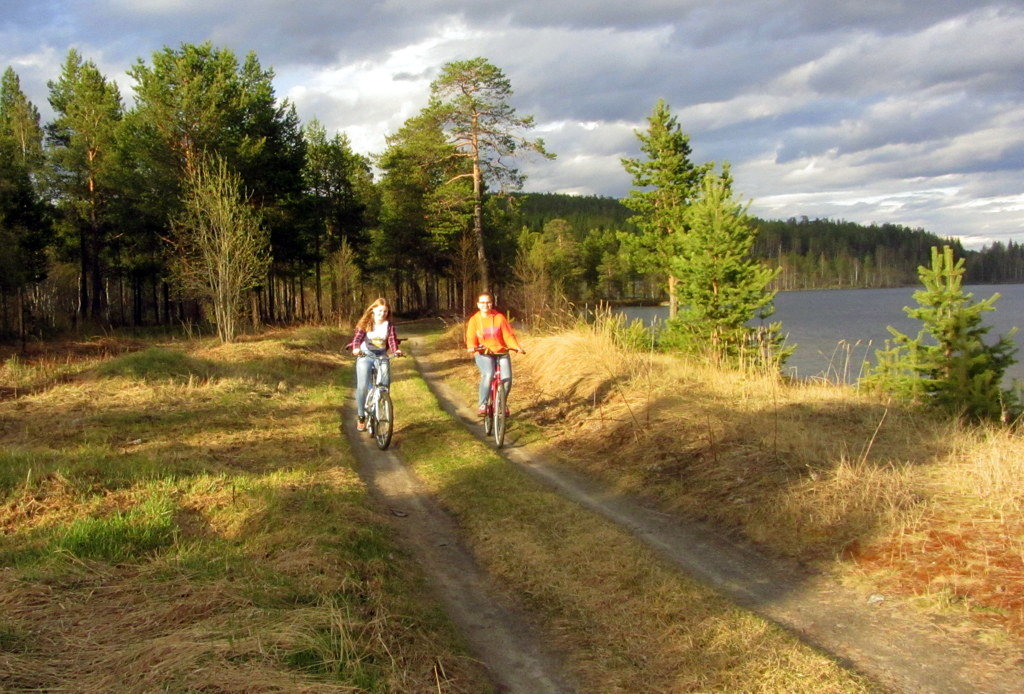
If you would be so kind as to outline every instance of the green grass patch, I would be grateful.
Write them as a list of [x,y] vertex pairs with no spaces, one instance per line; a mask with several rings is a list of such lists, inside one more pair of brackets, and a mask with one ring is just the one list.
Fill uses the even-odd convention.
[[89,517],[78,519],[58,531],[54,547],[81,559],[100,559],[115,562],[144,559],[149,555],[171,545],[175,539],[174,503],[166,497],[154,496],[125,511],[118,511],[103,517]]
[[96,369],[97,374],[107,377],[122,377],[143,380],[157,380],[170,379],[174,380],[207,379],[215,372],[212,364],[187,356],[183,351],[153,346],[140,351],[120,356],[100,364]]
[[[467,654],[448,620],[434,601],[418,568],[397,546],[388,520],[368,499],[338,428],[338,406],[351,389],[351,361],[338,358],[339,330],[280,331],[232,345],[183,342],[108,359],[87,378],[53,384],[28,397],[0,401],[0,637],[0,650],[21,649],[18,666],[28,675],[10,691],[46,690],[82,693],[174,691],[437,691],[464,694],[489,691],[485,672]],[[33,649],[22,648],[28,633]]]

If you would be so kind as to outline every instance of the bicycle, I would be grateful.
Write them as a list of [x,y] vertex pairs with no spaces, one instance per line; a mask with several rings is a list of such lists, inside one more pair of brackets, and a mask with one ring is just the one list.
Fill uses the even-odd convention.
[[360,355],[371,359],[370,385],[367,391],[365,402],[365,411],[368,433],[373,436],[379,449],[384,450],[388,448],[392,439],[394,419],[394,412],[387,382],[386,375],[390,370],[390,361],[392,357],[388,355],[376,355],[364,353]]
[[498,353],[488,351],[479,346],[475,351],[494,358],[494,368],[484,415],[484,430],[486,435],[493,435],[497,447],[501,449],[504,441],[508,414],[507,405],[507,391],[502,382],[501,361],[498,357],[508,354],[508,352]]

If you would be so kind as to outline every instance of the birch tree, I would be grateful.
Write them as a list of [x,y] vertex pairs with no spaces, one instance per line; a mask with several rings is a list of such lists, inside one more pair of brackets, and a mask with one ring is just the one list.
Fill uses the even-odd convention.
[[251,206],[243,193],[240,175],[231,170],[223,158],[214,156],[202,160],[186,175],[182,202],[183,210],[173,223],[174,258],[172,268],[181,288],[189,293],[209,300],[212,304],[219,337],[222,342],[231,342],[235,338],[246,291],[259,285],[263,281],[270,263],[269,234],[262,224],[261,213]]
[[26,96],[21,88],[20,79],[13,69],[8,66],[0,81],[0,137],[9,138],[13,146],[14,159],[34,177],[42,166],[44,158],[42,145],[43,133],[40,123],[40,114],[36,107]]

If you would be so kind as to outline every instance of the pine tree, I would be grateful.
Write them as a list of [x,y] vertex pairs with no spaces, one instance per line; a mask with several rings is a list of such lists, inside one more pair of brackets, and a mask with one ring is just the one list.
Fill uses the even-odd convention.
[[[390,275],[395,288],[395,302],[403,301],[403,285],[415,293],[419,291],[415,280],[418,274],[423,274],[427,306],[438,304],[437,281],[441,274],[450,269],[461,239],[469,230],[474,201],[470,180],[458,176],[463,161],[434,118],[422,113],[407,120],[401,129],[387,139],[388,147],[376,160],[382,174],[377,188],[379,193],[379,226],[374,235],[368,259],[376,268]],[[465,266],[466,274],[472,275],[478,267],[476,263]],[[464,278],[463,285],[472,280]]]
[[624,204],[636,213],[630,220],[640,229],[640,235],[620,234],[624,249],[640,272],[656,272],[667,278],[670,306],[669,315],[674,318],[678,311],[674,262],[681,249],[685,233],[685,208],[697,197],[703,177],[712,169],[712,164],[695,165],[691,160],[691,149],[688,135],[684,133],[664,100],[659,100],[648,119],[648,130],[636,134],[641,143],[640,148],[647,159],[623,158],[622,163],[637,188],[631,190]]
[[521,187],[523,176],[507,160],[518,153],[531,151],[548,158],[555,156],[547,152],[541,139],[528,140],[519,133],[533,127],[533,116],[519,116],[508,101],[512,94],[510,82],[501,70],[482,57],[469,60],[450,62],[443,67],[441,74],[431,85],[431,99],[427,112],[440,123],[459,156],[468,163],[468,169],[455,178],[468,178],[472,181],[474,206],[473,224],[480,278],[484,289],[490,290],[483,226],[484,210],[484,185],[490,183],[517,189]]
[[699,196],[684,212],[687,233],[681,240],[679,252],[672,261],[671,270],[679,279],[675,292],[682,308],[676,319],[669,319],[663,341],[694,351],[704,351],[716,360],[729,359],[762,365],[778,366],[787,354],[781,349],[780,324],[750,326],[750,321],[756,318],[765,319],[774,311],[773,300],[776,293],[767,289],[778,273],[750,254],[758,232],[747,216],[747,207],[734,199],[727,166],[722,175],[708,174],[703,177]]
[[79,310],[81,318],[107,319],[105,281],[107,260],[106,255],[112,228],[111,203],[119,194],[116,178],[119,167],[117,137],[123,114],[121,96],[116,83],[104,77],[93,62],[84,60],[75,49],[70,49],[59,79],[48,83],[50,91],[49,101],[57,116],[47,127],[50,160],[53,167],[54,184],[66,229],[75,237],[81,270],[79,282]]
[[318,319],[323,320],[321,267],[324,259],[339,249],[343,241],[351,246],[362,247],[367,224],[366,215],[368,204],[366,193],[369,189],[370,165],[366,158],[353,152],[347,137],[340,133],[329,140],[322,125],[315,119],[304,128],[306,154],[303,172],[308,215],[306,240],[307,252],[314,264],[316,308]]
[[932,246],[930,267],[919,266],[918,273],[924,288],[913,295],[918,304],[917,308],[903,308],[907,315],[921,321],[922,327],[915,339],[889,326],[888,330],[894,336],[887,348],[876,353],[877,363],[862,381],[862,387],[933,406],[972,418],[1006,418],[1018,405],[1012,393],[1001,388],[1006,369],[1015,362],[1012,337],[1016,329],[989,344],[984,339],[991,328],[982,323],[984,313],[994,310],[999,294],[975,303],[971,302],[973,295],[963,290],[964,258],[954,260],[953,249],[945,245],[942,250]]

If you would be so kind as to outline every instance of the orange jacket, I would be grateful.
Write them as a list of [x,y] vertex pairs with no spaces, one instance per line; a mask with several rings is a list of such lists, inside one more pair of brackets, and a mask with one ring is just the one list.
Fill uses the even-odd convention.
[[475,313],[466,321],[466,343],[468,351],[480,346],[491,352],[506,352],[510,349],[522,351],[510,323],[502,313],[492,311],[488,316],[484,317],[479,312]]

